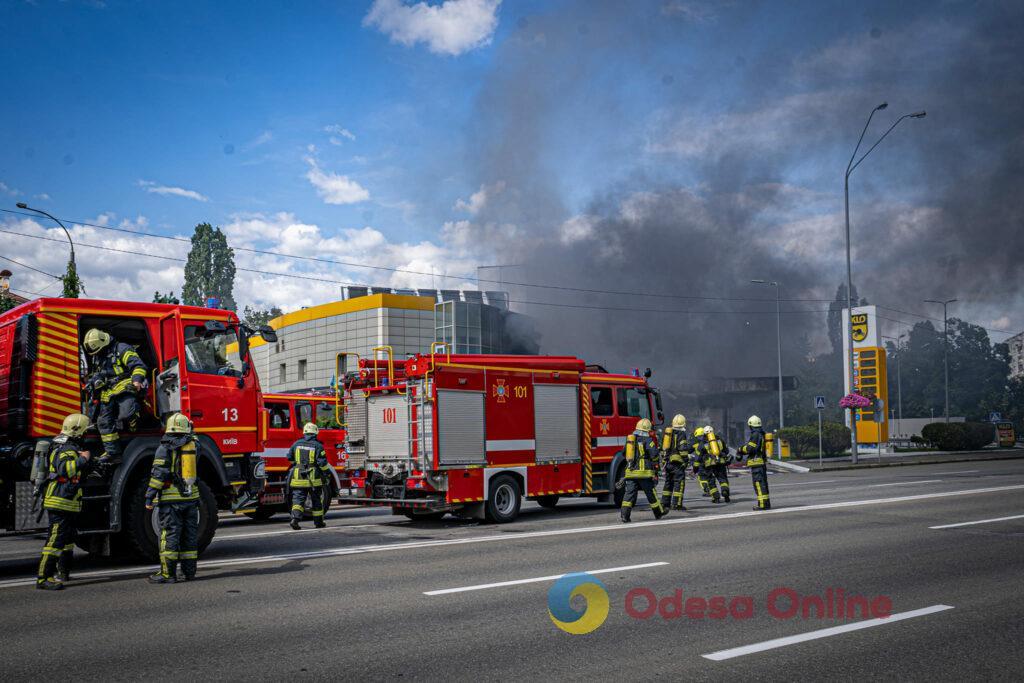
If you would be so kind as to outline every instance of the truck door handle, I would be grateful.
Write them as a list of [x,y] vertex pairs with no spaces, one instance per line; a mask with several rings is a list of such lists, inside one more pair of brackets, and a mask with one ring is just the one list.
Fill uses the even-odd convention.
[[198,419],[203,417],[204,415],[203,411],[199,410],[194,410],[190,412],[193,419]]

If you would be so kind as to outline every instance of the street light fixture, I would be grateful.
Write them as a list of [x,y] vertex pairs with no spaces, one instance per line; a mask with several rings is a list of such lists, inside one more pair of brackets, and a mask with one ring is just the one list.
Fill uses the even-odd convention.
[[19,202],[15,205],[21,209],[31,211],[49,218],[58,224],[64,231],[69,241],[70,249],[70,272],[75,273],[77,278],[77,270],[73,242],[70,233],[64,224],[60,220],[48,213],[42,210],[30,207],[24,202]]
[[902,411],[901,371],[902,344],[902,340],[910,336],[906,333],[900,333],[896,338],[883,336],[886,339],[896,341],[897,379],[898,411],[897,409],[898,419],[898,426],[897,431],[899,436],[902,436],[902,422],[903,418]]
[[[845,224],[847,279],[847,305],[848,317],[847,328],[845,332],[847,340],[847,366],[852,390],[854,371],[852,333],[852,309],[853,305],[850,225],[849,214],[849,179],[851,174],[878,145],[906,118],[920,119],[927,115],[924,110],[900,116],[879,139],[860,158],[855,161],[860,147],[874,114],[887,108],[887,102],[883,102],[873,109],[867,120],[845,171],[844,184]],[[851,460],[854,465],[858,460],[858,449],[855,420],[851,420]]]
[[948,304],[958,301],[956,298],[942,301],[938,300],[924,300],[925,303],[931,303],[943,305],[944,338],[944,359],[945,391],[945,423],[949,424],[949,383],[948,360],[948,317],[947,312]]
[[780,301],[781,287],[778,282],[755,279],[751,283],[761,284],[771,286],[776,288],[777,327],[777,349],[778,371],[778,395],[779,427],[780,429],[784,428],[783,390],[782,369],[781,342],[781,316]]

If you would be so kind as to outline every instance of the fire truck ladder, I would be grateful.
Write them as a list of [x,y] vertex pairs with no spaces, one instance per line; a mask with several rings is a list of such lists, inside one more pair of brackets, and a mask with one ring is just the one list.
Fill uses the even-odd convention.
[[432,383],[428,378],[420,381],[410,382],[406,394],[406,399],[408,406],[408,433],[409,452],[424,471],[429,468],[432,457],[433,434],[432,427],[433,423],[431,413],[433,408],[432,389]]

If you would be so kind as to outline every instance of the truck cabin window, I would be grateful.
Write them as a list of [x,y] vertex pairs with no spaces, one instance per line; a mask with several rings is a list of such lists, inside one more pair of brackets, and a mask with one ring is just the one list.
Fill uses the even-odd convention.
[[266,406],[269,412],[269,426],[273,429],[291,429],[290,406],[286,403],[267,403]]
[[620,417],[624,417],[651,418],[649,402],[646,393],[635,389],[620,389],[618,391],[618,413]]
[[609,416],[613,415],[613,400],[612,396],[613,390],[609,387],[596,387],[591,389],[591,397],[593,409],[593,415],[598,416]]
[[212,332],[201,326],[186,326],[184,335],[186,366],[190,372],[236,377],[242,376],[242,365],[238,357],[238,340],[235,330],[231,328],[218,332]]

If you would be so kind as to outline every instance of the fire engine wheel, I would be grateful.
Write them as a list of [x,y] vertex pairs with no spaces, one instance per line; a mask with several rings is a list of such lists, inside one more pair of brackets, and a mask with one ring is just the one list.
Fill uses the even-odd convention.
[[541,507],[549,509],[555,508],[559,500],[559,495],[550,495],[548,496],[542,496],[537,498],[536,501]]
[[[160,533],[158,507],[151,511],[145,510],[145,496],[148,485],[148,478],[142,478],[136,485],[126,502],[125,524],[123,533],[130,553],[149,561],[159,561],[159,541]],[[218,510],[216,498],[207,484],[200,480],[197,484],[200,495],[200,511],[198,542],[198,549],[201,553],[211,542],[216,531]]]
[[485,509],[487,519],[496,523],[507,523],[513,521],[519,514],[521,503],[521,492],[518,484],[514,478],[508,475],[500,475],[491,480],[489,494]]

